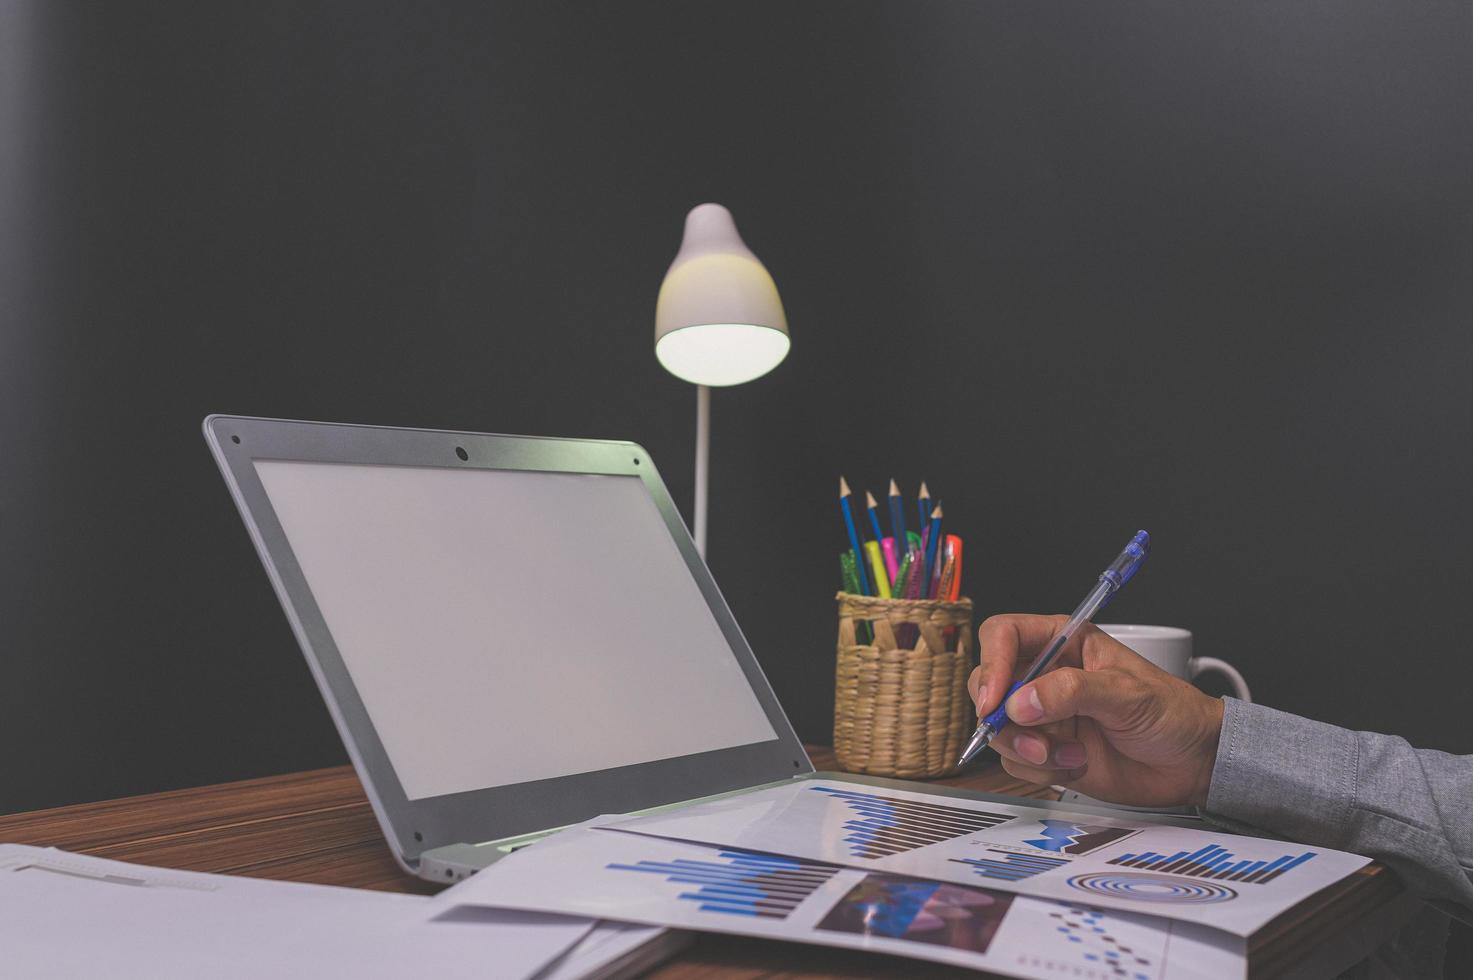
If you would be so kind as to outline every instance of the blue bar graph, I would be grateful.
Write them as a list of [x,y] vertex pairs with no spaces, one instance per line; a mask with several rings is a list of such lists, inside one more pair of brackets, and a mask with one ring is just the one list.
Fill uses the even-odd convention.
[[716,855],[723,862],[680,859],[668,862],[642,861],[635,864],[609,864],[608,869],[659,874],[673,884],[697,886],[692,890],[680,892],[678,898],[696,903],[702,911],[766,918],[782,919],[840,870],[834,866],[741,851],[723,850]]
[[961,837],[999,825],[1013,819],[1011,815],[911,800],[825,786],[813,786],[811,790],[829,795],[845,803],[855,817],[842,825],[847,834],[844,838],[853,856],[874,859]]
[[1317,852],[1284,855],[1272,861],[1242,860],[1221,845],[1209,844],[1189,854],[1182,852],[1167,856],[1149,852],[1124,854],[1106,863],[1111,865],[1212,879],[1260,884],[1267,883],[1314,858]]
[[989,848],[988,853],[998,855],[998,858],[982,858],[950,859],[956,863],[968,864],[980,876],[992,879],[1017,882],[1071,863],[1068,859],[1021,854]]

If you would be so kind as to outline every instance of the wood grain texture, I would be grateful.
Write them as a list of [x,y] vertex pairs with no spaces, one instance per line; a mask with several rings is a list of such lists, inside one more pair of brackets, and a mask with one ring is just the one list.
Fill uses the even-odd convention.
[[[356,776],[350,767],[339,767],[0,817],[0,841],[48,846],[120,860],[188,870],[427,894],[437,888],[401,872],[390,854]],[[896,978],[916,976],[917,962],[898,958],[789,943],[712,935],[700,937],[692,946],[648,975],[663,980],[816,980],[839,977]],[[1249,945],[1253,976],[1278,976],[1345,931],[1371,919],[1402,895],[1394,875],[1375,864],[1296,907],[1260,931]],[[945,785],[1019,797],[1046,798],[1049,789],[1022,782],[992,765],[935,782]],[[820,771],[838,767],[831,749],[809,746],[809,756]],[[977,976],[970,972],[926,964],[926,977]]]

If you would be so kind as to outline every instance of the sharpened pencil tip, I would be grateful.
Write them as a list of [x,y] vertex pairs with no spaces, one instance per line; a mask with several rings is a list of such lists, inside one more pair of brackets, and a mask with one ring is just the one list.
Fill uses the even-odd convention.
[[877,508],[877,500],[871,492],[867,491],[866,494],[866,504],[868,508]]
[[840,497],[850,496],[851,491],[844,477],[841,475],[839,478],[839,493]]
[[888,495],[891,496],[900,496],[900,491],[895,480],[892,478],[890,481]]
[[943,517],[943,512],[941,504],[938,501],[938,503],[933,510],[931,516],[934,519],[938,519]]
[[925,481],[921,481],[920,489],[917,497],[929,499],[931,497]]

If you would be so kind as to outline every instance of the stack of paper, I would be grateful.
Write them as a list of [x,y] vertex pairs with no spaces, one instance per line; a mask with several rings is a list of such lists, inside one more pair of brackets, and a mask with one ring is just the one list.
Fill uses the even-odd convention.
[[[432,922],[428,897],[158,869],[21,845],[0,845],[1,974],[35,980],[106,976],[109,980],[258,979],[263,977],[448,978],[531,978],[585,940],[596,925],[588,918],[486,909],[466,909]],[[595,949],[582,962],[598,966]]]
[[1021,977],[1068,977],[1077,980],[1189,980],[1246,976],[1246,937],[1278,914],[1367,863],[1365,858],[1327,850],[1145,821],[823,780],[801,782],[639,818],[603,817],[526,847],[434,898],[155,869],[31,847],[0,845],[0,916],[5,974],[34,978],[238,978],[346,975],[371,979],[422,976],[540,980],[610,980],[646,970],[685,939],[674,927],[872,950]]
[[1246,975],[1246,937],[1281,912],[1367,863],[1364,857],[1217,832],[1045,808],[976,801],[840,782],[810,780],[641,818],[603,818],[556,835],[493,866],[433,899],[437,907],[515,908],[874,950],[1023,977],[1072,977],[1084,980],[1229,977]]

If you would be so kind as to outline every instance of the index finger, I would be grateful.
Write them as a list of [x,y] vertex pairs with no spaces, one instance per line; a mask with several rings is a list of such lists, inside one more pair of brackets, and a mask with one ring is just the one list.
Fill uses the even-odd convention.
[[[1004,614],[990,617],[979,626],[978,637],[982,674],[975,699],[979,715],[989,713],[1001,703],[1012,681],[1020,672],[1020,665],[1029,663],[1041,652],[1069,619],[1063,615]],[[1079,656],[1079,644],[1075,637],[1060,655],[1060,664],[1077,663]]]

